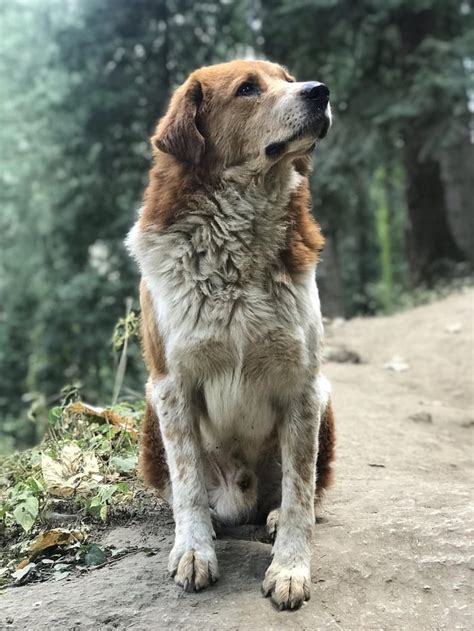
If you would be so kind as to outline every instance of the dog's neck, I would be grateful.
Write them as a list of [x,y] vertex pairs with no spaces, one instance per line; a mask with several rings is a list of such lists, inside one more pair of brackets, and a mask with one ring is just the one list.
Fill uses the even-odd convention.
[[298,187],[301,180],[301,176],[296,169],[292,160],[288,159],[262,166],[260,159],[240,165],[236,165],[223,169],[220,179],[223,183],[232,184],[235,188],[244,191],[251,191],[267,198],[275,200],[286,196]]
[[247,216],[257,222],[267,219],[273,221],[276,228],[282,222],[286,224],[288,219],[287,212],[291,195],[296,191],[301,184],[303,177],[297,171],[291,163],[265,172],[254,172],[247,166],[231,167],[223,172],[220,186],[217,187],[218,196],[226,200],[229,205],[233,207],[237,216]]
[[263,177],[259,174],[249,176],[248,170],[226,172],[221,185],[207,196],[215,208],[208,221],[214,224],[219,223],[227,235],[226,240],[241,239],[250,250],[258,251],[269,261],[275,259],[284,247],[287,240],[287,233],[290,222],[289,209],[291,195],[297,190],[303,178],[291,165],[284,173],[272,174]]

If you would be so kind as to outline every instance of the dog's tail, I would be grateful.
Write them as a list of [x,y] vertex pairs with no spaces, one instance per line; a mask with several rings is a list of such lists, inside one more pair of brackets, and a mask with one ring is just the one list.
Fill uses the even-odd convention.
[[332,484],[334,477],[332,463],[335,457],[335,446],[336,442],[335,427],[335,422],[329,390],[328,389],[326,399],[323,403],[321,414],[321,419],[319,431],[319,446],[316,470],[316,501],[320,501],[324,495],[324,491]]
[[170,494],[170,484],[169,473],[164,446],[159,425],[159,421],[153,406],[147,397],[145,412],[141,432],[141,443],[140,450],[139,467],[141,475],[147,485],[155,488],[164,499],[168,499]]

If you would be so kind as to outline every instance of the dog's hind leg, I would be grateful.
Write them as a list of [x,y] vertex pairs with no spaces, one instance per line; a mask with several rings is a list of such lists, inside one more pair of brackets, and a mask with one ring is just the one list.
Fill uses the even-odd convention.
[[151,403],[147,394],[145,413],[141,429],[141,437],[139,466],[140,472],[146,484],[157,490],[160,496],[165,500],[170,501],[170,482],[169,473],[164,446],[159,425],[159,421],[153,405]]
[[[321,418],[318,436],[318,453],[316,467],[316,477],[315,508],[319,505],[322,500],[325,490],[333,483],[334,473],[332,467],[332,463],[335,457],[335,423],[330,394],[330,387],[328,382],[325,377],[320,377],[320,387],[322,384],[323,395],[321,398]],[[266,524],[267,532],[271,540],[274,541],[277,533],[280,517],[280,508],[275,508],[269,511],[266,518]],[[281,500],[281,494],[278,500],[278,505]]]
[[322,500],[325,490],[333,483],[334,473],[332,467],[332,463],[335,457],[335,445],[336,441],[335,430],[335,423],[331,400],[328,398],[325,406],[321,413],[321,420],[318,439],[319,445],[316,469],[316,487],[315,500],[317,504]]

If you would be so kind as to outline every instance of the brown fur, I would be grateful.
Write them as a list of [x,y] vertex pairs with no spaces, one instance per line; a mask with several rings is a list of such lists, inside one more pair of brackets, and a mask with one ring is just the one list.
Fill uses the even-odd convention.
[[332,467],[332,463],[335,457],[335,446],[336,442],[335,427],[335,421],[331,401],[329,401],[321,421],[319,433],[319,449],[317,463],[316,499],[320,500],[324,494],[324,491],[333,483],[334,475]]
[[[267,62],[242,62],[198,69],[174,94],[167,112],[160,122],[151,140],[154,157],[144,198],[144,206],[140,221],[141,229],[165,230],[177,221],[181,213],[198,205],[205,196],[212,195],[214,183],[218,180],[223,168],[239,164],[252,157],[247,154],[245,138],[256,131],[250,127],[257,104],[253,99],[239,100],[234,98],[236,87],[249,77],[257,77],[260,84],[269,88],[259,101],[259,107],[275,98],[271,88],[272,78],[292,80],[284,68]],[[295,160],[294,165],[303,178],[301,185],[291,197],[288,207],[288,221],[287,246],[281,253],[281,259],[289,274],[294,275],[309,270],[317,261],[324,244],[318,223],[311,216],[309,183],[310,157],[304,156]],[[147,399],[142,435],[140,466],[145,481],[162,493],[170,480],[159,423],[151,402]],[[152,380],[160,379],[167,374],[166,360],[149,293],[142,281],[140,289],[142,316],[142,338],[145,361]],[[330,465],[333,458],[334,442],[334,421],[331,409],[329,405],[319,432],[320,447],[317,465],[317,493],[318,497],[330,483],[332,475]]]
[[[145,483],[163,493],[169,481],[169,475],[165,452],[158,419],[153,406],[147,394],[146,407],[141,432],[141,440],[139,468]],[[141,319],[141,331],[143,348],[146,365],[152,379],[160,378],[166,374],[166,366],[163,347],[157,327],[150,295],[142,280],[140,287]]]
[[147,399],[141,434],[141,441],[139,466],[140,472],[146,484],[154,488],[160,493],[164,493],[169,482],[169,474],[164,447],[159,426],[158,418],[150,401]]
[[[190,208],[199,203],[199,198],[212,188],[213,182],[217,181],[223,168],[239,163],[250,157],[245,154],[246,144],[245,139],[255,133],[250,124],[255,108],[264,106],[263,99],[271,103],[274,96],[271,90],[257,102],[249,99],[243,101],[234,98],[235,89],[243,79],[253,76],[264,86],[270,86],[273,78],[292,80],[286,69],[274,64],[258,61],[241,61],[232,63],[232,68],[227,64],[202,68],[194,72],[172,97],[167,113],[160,121],[151,140],[154,151],[154,162],[149,175],[149,183],[144,196],[144,208],[140,221],[142,228],[166,229],[176,221],[183,209]],[[289,222],[288,245],[281,255],[284,263],[291,274],[306,271],[317,261],[324,244],[319,225],[311,216],[309,183],[310,161],[309,156],[295,159],[295,167],[304,178],[302,184],[292,196],[288,209]]]
[[310,204],[310,192],[308,179],[306,175],[304,180],[298,189],[291,197],[288,210],[290,221],[287,238],[288,242],[287,248],[281,253],[282,259],[290,274],[296,274],[307,271],[313,267],[318,260],[324,245],[324,238],[321,233],[320,226],[311,215]]

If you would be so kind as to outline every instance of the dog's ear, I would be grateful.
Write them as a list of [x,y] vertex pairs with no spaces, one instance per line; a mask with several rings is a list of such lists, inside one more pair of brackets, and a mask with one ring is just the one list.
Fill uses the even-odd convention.
[[201,84],[197,79],[191,78],[177,89],[172,98],[167,112],[160,122],[152,139],[152,144],[162,151],[175,156],[178,160],[196,165],[200,162],[205,148],[205,141],[196,124],[196,116],[203,97]]

